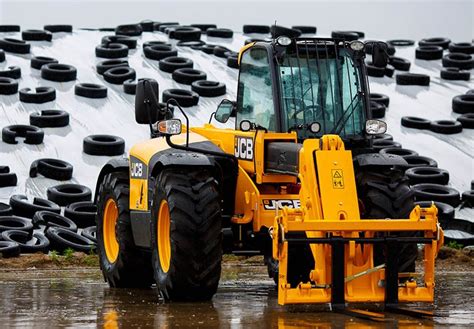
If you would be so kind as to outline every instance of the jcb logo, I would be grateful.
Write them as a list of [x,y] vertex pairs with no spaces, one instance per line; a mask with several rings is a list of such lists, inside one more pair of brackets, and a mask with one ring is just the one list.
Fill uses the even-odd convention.
[[133,180],[133,178],[138,179],[146,179],[147,177],[147,166],[140,160],[135,157],[131,156],[130,159],[130,176]]
[[253,152],[253,139],[251,138],[237,137],[235,138],[234,153],[235,157],[245,160],[253,160],[254,155]]
[[263,205],[265,210],[275,210],[278,206],[278,209],[282,209],[283,207],[287,207],[291,209],[300,208],[301,205],[300,200],[282,199],[278,200],[267,199],[263,200]]

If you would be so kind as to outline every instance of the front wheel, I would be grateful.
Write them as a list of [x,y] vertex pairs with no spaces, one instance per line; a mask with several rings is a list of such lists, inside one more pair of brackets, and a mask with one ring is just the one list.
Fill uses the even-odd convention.
[[194,301],[211,299],[217,290],[221,272],[222,248],[222,227],[220,199],[216,181],[207,170],[199,169],[169,169],[163,171],[156,180],[152,212],[152,260],[155,280],[161,294],[165,299]]

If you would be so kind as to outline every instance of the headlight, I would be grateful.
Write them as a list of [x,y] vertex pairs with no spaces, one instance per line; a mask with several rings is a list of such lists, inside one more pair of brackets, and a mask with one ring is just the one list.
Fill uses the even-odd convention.
[[350,48],[355,51],[362,51],[364,49],[365,45],[363,42],[356,40],[351,42],[350,43]]
[[378,120],[367,120],[366,123],[366,127],[365,129],[367,134],[372,135],[384,134],[387,130],[387,125],[384,121]]
[[178,119],[172,119],[170,120],[158,121],[157,126],[159,133],[166,135],[177,135],[181,133],[181,121]]
[[281,36],[276,39],[276,43],[281,46],[286,46],[290,45],[292,41],[291,40],[289,37],[285,36]]

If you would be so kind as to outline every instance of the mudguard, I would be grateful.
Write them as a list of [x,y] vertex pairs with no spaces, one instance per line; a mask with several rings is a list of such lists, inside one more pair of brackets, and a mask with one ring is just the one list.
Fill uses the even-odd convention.
[[122,157],[124,158],[116,158],[111,160],[107,162],[105,166],[103,166],[98,176],[98,177],[95,190],[94,203],[96,203],[100,184],[102,183],[104,176],[110,173],[110,172],[119,171],[129,172],[129,162],[128,158]]
[[354,157],[354,161],[359,167],[372,166],[406,166],[409,164],[401,156],[388,154],[370,153],[360,154]]

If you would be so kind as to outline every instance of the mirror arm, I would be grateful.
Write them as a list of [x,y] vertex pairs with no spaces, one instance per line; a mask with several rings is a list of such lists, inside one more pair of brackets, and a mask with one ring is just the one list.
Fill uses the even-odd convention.
[[215,117],[216,112],[212,112],[210,118],[209,117],[209,122],[208,123],[210,124],[213,118],[214,117]]

